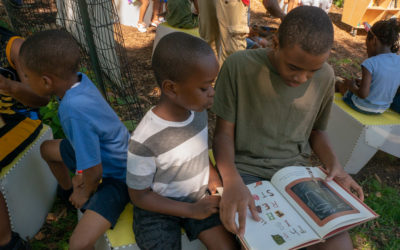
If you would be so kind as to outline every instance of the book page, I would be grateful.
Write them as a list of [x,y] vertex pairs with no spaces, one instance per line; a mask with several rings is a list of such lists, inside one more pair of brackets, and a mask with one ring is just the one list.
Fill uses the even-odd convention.
[[286,167],[275,174],[271,181],[280,192],[299,213],[304,219],[318,234],[322,238],[335,229],[343,227],[347,225],[351,225],[364,220],[376,217],[365,205],[353,196],[334,181],[325,182],[326,175],[322,170],[316,167]]
[[307,224],[302,219],[290,205],[268,181],[263,181],[247,185],[255,201],[257,210],[261,218],[258,222],[252,219],[249,210],[246,221],[245,241],[249,249],[289,249],[311,241],[319,241],[319,238]]

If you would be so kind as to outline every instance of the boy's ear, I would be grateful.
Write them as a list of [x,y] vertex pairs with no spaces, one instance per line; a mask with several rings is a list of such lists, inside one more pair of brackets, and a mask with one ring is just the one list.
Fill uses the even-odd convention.
[[170,98],[175,98],[175,97],[177,93],[177,84],[174,82],[170,80],[164,80],[161,85],[161,89],[163,94],[164,94]]
[[50,91],[54,88],[53,87],[54,82],[51,77],[47,76],[48,75],[43,75],[42,78],[44,85],[45,88]]

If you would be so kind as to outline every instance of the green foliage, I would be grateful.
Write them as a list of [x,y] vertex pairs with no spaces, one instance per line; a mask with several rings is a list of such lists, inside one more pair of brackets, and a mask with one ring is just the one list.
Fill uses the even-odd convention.
[[[332,65],[335,69],[335,74],[344,78],[348,79],[352,79],[361,77],[361,69],[360,67],[361,63],[360,59],[354,58],[355,59],[349,58],[338,58],[332,55],[328,60],[328,63]],[[357,73],[352,73],[352,72],[356,72]]]
[[52,128],[54,138],[56,139],[60,139],[65,138],[65,135],[62,129],[58,116],[58,109],[59,103],[54,98],[44,107],[40,107],[40,112],[41,118],[43,122],[44,123],[48,125]]
[[133,120],[129,120],[127,121],[123,121],[123,124],[127,127],[128,131],[132,132],[136,127],[138,125],[137,121]]
[[11,28],[7,21],[6,21],[2,19],[0,19],[0,26],[5,28],[11,30]]
[[46,250],[50,249],[69,250],[69,245],[68,243],[74,229],[78,222],[76,210],[71,208],[67,209],[64,202],[57,198],[53,207],[50,213],[53,215],[53,221],[46,220],[46,222],[41,229],[40,232],[43,238],[40,239],[34,238],[30,241],[33,250]]
[[342,8],[344,4],[344,0],[334,0],[333,3],[335,5],[340,8]]
[[353,229],[352,234],[353,239],[358,238],[362,238],[364,242],[363,245],[370,245],[374,249],[400,249],[400,195],[398,190],[380,183],[376,179],[370,178],[362,183],[364,190],[368,191],[368,195],[365,199],[365,203],[373,209],[377,213],[381,216],[378,219],[371,221]]

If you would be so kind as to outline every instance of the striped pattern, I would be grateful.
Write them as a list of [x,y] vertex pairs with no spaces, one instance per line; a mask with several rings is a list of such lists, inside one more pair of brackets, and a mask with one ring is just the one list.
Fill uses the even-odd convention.
[[204,196],[207,187],[209,171],[208,148],[207,112],[198,113],[192,112],[189,118],[183,122],[172,122],[161,119],[150,110],[142,120],[132,135],[128,153],[127,184],[130,188],[141,190],[149,187],[155,192],[165,197],[172,197],[184,201],[195,201]]

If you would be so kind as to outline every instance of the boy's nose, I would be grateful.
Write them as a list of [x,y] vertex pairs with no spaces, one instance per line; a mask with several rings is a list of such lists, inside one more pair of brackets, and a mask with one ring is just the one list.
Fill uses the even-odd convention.
[[305,72],[301,73],[300,73],[295,76],[294,80],[299,83],[303,83],[307,81],[308,79],[307,73]]
[[208,96],[210,97],[214,97],[215,93],[215,89],[212,87],[210,87],[208,92]]

